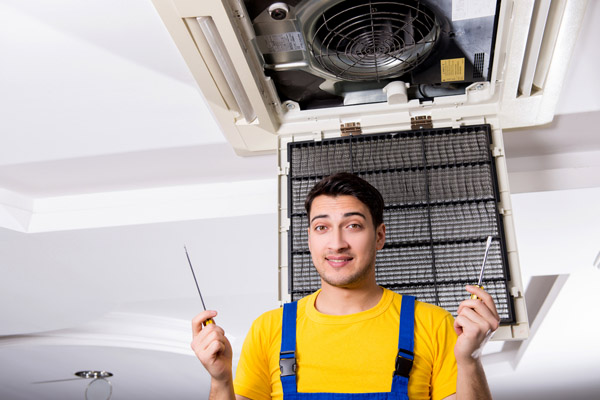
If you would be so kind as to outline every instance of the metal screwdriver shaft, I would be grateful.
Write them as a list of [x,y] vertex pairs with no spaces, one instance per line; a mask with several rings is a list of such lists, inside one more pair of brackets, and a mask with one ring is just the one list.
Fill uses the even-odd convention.
[[[193,277],[200,297],[202,304],[204,310],[206,311],[206,307],[199,287],[195,274],[189,255],[186,247],[184,244],[184,248],[188,262],[189,265],[192,272]],[[205,321],[204,325],[209,324],[214,324],[214,320],[211,318],[206,321]]]
[[[483,275],[488,255],[489,250],[492,242],[492,236],[488,236],[486,244],[484,256],[481,269],[479,278],[478,283],[476,286],[482,289],[483,289],[482,283],[483,281]],[[478,299],[478,295],[472,294],[470,299]]]

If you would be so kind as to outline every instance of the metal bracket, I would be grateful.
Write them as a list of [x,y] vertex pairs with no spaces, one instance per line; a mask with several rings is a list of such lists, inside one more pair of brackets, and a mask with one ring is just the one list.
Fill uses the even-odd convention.
[[280,225],[280,227],[279,232],[282,233],[288,232],[290,228],[291,222],[292,221],[288,218],[286,218]]
[[362,134],[362,130],[361,126],[359,122],[348,122],[350,123],[346,123],[340,124],[341,136],[345,136],[358,135]]
[[494,157],[498,157],[503,156],[505,155],[503,149],[499,147],[494,146],[491,150]]
[[433,123],[431,117],[432,116],[414,116],[416,117],[411,117],[411,130],[426,129],[432,129],[433,127]]
[[289,161],[285,166],[281,167],[278,167],[278,176],[282,176],[290,174],[289,173]]

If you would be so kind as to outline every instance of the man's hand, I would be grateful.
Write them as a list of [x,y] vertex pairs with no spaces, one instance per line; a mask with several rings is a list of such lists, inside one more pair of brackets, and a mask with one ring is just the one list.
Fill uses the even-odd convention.
[[204,311],[196,316],[192,321],[193,339],[191,345],[194,352],[211,376],[213,383],[231,384],[232,378],[232,348],[229,341],[225,336],[223,329],[215,324],[211,324],[203,325],[208,319],[213,318],[217,315],[216,311]]
[[466,289],[469,293],[477,295],[478,299],[468,299],[460,303],[457,312],[457,317],[454,323],[454,328],[458,336],[454,351],[457,362],[457,364],[466,363],[471,363],[479,357],[473,355],[481,348],[488,336],[498,328],[500,319],[493,300],[491,296],[482,289],[475,286],[466,286]]

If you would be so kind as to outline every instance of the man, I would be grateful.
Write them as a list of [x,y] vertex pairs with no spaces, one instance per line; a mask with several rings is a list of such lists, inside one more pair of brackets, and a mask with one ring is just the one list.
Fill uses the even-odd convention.
[[314,265],[321,278],[322,287],[319,291],[285,307],[265,313],[255,321],[244,343],[234,383],[232,376],[232,349],[221,328],[213,324],[203,325],[205,321],[216,316],[215,311],[204,311],[194,318],[192,348],[212,377],[210,399],[343,399],[347,398],[376,399],[491,399],[482,365],[475,355],[486,337],[498,327],[499,319],[493,300],[485,291],[469,285],[466,290],[480,299],[467,299],[460,304],[456,320],[445,310],[381,288],[375,281],[375,256],[385,243],[385,226],[383,222],[383,200],[380,193],[367,182],[352,174],[340,173],[321,180],[308,194],[305,204],[309,220],[308,243]]

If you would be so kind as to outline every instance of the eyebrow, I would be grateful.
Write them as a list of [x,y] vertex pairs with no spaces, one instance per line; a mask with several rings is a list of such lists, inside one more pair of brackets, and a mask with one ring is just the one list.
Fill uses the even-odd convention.
[[[348,212],[343,215],[345,218],[353,216],[359,216],[366,220],[367,219],[365,215],[363,213],[357,212]],[[315,219],[322,218],[327,218],[330,216],[327,214],[320,214],[322,215],[317,215],[312,218],[310,222],[312,223]]]

